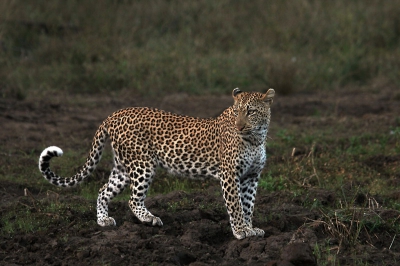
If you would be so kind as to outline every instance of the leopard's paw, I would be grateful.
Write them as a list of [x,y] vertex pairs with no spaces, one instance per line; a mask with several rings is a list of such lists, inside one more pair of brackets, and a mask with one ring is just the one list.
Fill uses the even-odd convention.
[[97,221],[98,225],[103,226],[101,227],[108,226],[116,226],[116,222],[115,222],[114,218],[110,217],[106,217],[102,218],[99,218]]
[[246,228],[233,231],[234,236],[238,239],[240,240],[248,237],[255,236],[256,236],[256,231],[249,227],[246,227]]
[[265,232],[263,232],[265,231],[259,228],[254,227],[251,229],[255,232],[255,236],[264,237]]
[[163,226],[163,224],[160,218],[151,214],[146,215],[143,219],[142,222],[147,223],[153,226]]

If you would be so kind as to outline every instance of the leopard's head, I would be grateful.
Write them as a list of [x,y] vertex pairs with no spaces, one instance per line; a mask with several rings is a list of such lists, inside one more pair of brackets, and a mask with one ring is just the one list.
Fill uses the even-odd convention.
[[270,107],[272,104],[275,93],[274,89],[269,89],[266,93],[252,92],[242,92],[237,88],[233,90],[232,95],[234,99],[233,111],[235,115],[236,119],[235,124],[237,129],[239,133],[244,134],[255,133],[259,132],[260,133],[267,130],[269,125],[271,112],[270,111]]

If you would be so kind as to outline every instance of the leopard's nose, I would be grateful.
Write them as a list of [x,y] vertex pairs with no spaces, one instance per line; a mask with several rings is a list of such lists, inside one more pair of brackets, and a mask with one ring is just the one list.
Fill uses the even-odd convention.
[[243,130],[245,126],[243,125],[236,125],[236,127],[238,131],[242,131]]

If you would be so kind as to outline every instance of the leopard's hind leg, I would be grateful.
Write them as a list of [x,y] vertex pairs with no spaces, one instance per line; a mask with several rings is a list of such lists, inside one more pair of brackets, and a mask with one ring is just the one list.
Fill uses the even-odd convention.
[[120,193],[127,187],[130,182],[130,178],[126,175],[125,168],[120,164],[116,163],[116,164],[112,170],[109,180],[99,191],[97,202],[97,223],[101,226],[107,226],[116,225],[114,218],[108,216],[108,205],[111,200]]

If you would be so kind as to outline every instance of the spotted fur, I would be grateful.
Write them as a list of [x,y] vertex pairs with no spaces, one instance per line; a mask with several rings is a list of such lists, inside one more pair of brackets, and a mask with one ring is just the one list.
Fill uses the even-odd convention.
[[39,168],[45,178],[54,185],[65,187],[75,186],[91,174],[101,158],[106,139],[110,137],[114,160],[114,165],[108,182],[99,191],[97,202],[97,223],[101,226],[116,225],[115,220],[107,215],[109,202],[129,185],[131,189],[129,207],[140,221],[154,225],[163,226],[162,221],[147,210],[144,204],[144,200],[155,173],[157,167],[167,168],[170,172],[193,178],[210,177],[219,179],[234,236],[239,239],[251,236],[264,236],[264,231],[251,225],[258,179],[266,161],[265,147],[270,119],[270,109],[275,92],[271,88],[264,94],[256,92],[247,93],[236,89],[231,92],[235,103],[216,118],[204,119],[178,115],[152,108],[128,108],[117,111],[104,120],[95,134],[89,156],[79,172],[71,177],[60,177],[50,170],[50,158],[62,155],[62,150],[54,146],[46,148],[40,155]]

